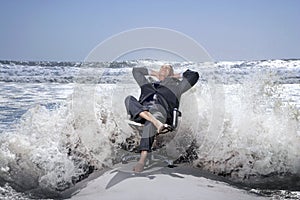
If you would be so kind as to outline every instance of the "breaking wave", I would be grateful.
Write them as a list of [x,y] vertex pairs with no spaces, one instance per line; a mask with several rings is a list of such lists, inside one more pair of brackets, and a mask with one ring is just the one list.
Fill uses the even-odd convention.
[[[298,97],[299,78],[294,74],[299,74],[300,67],[299,60],[276,60],[270,61],[224,62],[216,63],[213,68],[191,63],[174,63],[176,70],[183,70],[189,67],[201,72],[201,79],[197,85],[187,93],[183,95],[180,108],[183,114],[176,137],[166,147],[168,153],[172,156],[182,156],[192,143],[195,155],[192,159],[188,160],[192,165],[230,179],[236,182],[268,188],[274,187],[279,188],[292,186],[299,189],[300,159],[300,124],[300,102],[292,96]],[[92,64],[84,67],[77,63],[51,64],[31,63],[1,62],[0,78],[2,82],[8,83],[42,83],[52,81],[58,83],[75,82],[81,79],[80,83],[74,85],[72,94],[68,93],[64,101],[50,106],[39,104],[30,107],[15,121],[12,129],[6,129],[1,133],[0,142],[0,183],[3,191],[16,190],[35,197],[59,198],[61,192],[84,179],[95,170],[103,169],[114,164],[118,159],[120,147],[132,133],[125,121],[127,117],[123,103],[124,97],[130,94],[135,96],[139,94],[138,88],[131,79],[130,69],[135,66],[159,66],[163,61],[151,61],[129,61],[121,63],[121,67],[116,63],[98,63],[99,68]],[[80,77],[87,70],[99,70],[100,78],[93,84]],[[217,123],[213,121],[216,117],[223,120]],[[222,91],[222,95],[213,93]],[[274,181],[279,183],[271,185]],[[281,184],[284,180],[285,186]]]

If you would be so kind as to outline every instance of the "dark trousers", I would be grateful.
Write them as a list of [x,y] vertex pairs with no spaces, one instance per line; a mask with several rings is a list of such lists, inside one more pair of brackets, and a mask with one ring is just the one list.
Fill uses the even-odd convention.
[[144,124],[143,130],[141,134],[141,138],[139,150],[142,151],[150,151],[153,143],[154,141],[154,136],[156,135],[157,131],[156,127],[150,122],[140,117],[139,114],[144,111],[147,111],[151,113],[155,118],[163,123],[165,123],[167,118],[167,114],[164,108],[160,104],[146,103],[145,104],[145,105],[141,104],[136,98],[132,96],[128,96],[125,100],[125,104],[127,112],[130,116],[131,120]]

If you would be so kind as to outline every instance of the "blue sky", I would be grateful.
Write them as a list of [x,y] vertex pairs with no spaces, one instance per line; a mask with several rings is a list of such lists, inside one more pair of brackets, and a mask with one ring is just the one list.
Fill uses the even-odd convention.
[[33,0],[20,1],[14,0],[2,0],[0,4],[1,8],[0,17],[0,59],[11,60],[38,60],[61,61],[81,61],[98,44],[111,36],[130,29],[145,27],[159,27],[171,29],[181,32],[191,37],[204,47],[215,60],[249,60],[293,58],[300,58],[300,1],[296,0],[183,0],[100,0],[96,1],[82,0],[53,0],[49,1]]

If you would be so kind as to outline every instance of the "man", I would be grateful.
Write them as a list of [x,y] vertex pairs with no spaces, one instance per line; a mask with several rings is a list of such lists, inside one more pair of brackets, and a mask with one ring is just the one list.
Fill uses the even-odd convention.
[[[148,152],[151,150],[155,135],[163,132],[170,127],[168,124],[172,124],[173,114],[173,108],[179,108],[180,96],[194,85],[195,85],[199,78],[198,72],[187,70],[181,74],[175,74],[171,65],[162,65],[159,71],[149,70],[144,67],[134,67],[132,72],[135,79],[141,89],[141,94],[138,101],[134,96],[129,96],[125,99],[125,103],[127,111],[133,121],[144,124],[139,149],[141,153],[140,159],[134,168],[134,172],[139,172],[143,171]],[[157,82],[151,82],[147,80],[146,76],[155,76],[159,81]]]

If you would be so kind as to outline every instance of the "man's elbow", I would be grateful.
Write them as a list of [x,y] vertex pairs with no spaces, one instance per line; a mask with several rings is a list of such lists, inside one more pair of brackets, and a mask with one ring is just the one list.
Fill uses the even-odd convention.
[[199,79],[199,73],[195,71],[189,70],[187,70],[187,71],[183,73],[183,77],[185,77],[191,85],[195,85]]
[[143,67],[134,67],[132,70],[132,74],[135,75],[139,74],[143,75],[147,75],[148,73],[148,72],[147,68]]

